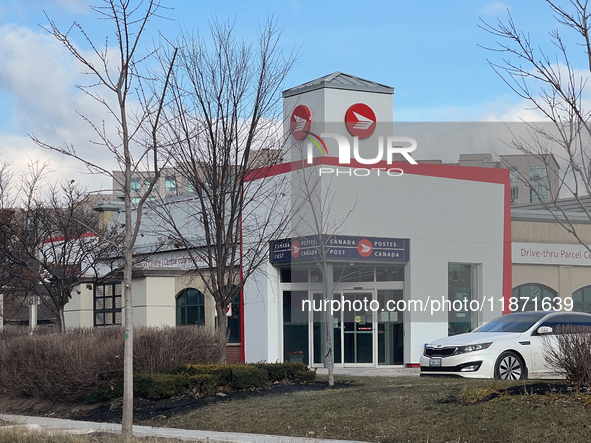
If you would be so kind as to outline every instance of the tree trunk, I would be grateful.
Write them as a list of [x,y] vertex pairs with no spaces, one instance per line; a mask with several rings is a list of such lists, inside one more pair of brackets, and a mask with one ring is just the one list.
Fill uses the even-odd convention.
[[[132,233],[131,206],[128,192],[125,204],[125,228],[126,232],[125,236],[126,242],[124,254],[124,275],[123,288],[125,317],[124,366],[124,381],[123,400],[122,423],[122,435],[130,438],[133,434],[133,313],[132,290],[132,261],[133,257]],[[130,167],[126,164],[126,174],[127,178],[126,183],[131,183],[131,174]]]
[[[124,270],[124,283],[123,287],[124,293],[125,325],[124,360],[124,385],[123,400],[122,423],[122,434],[125,436],[131,436],[133,432],[133,320],[132,295],[131,284],[132,278],[131,266],[126,266]],[[128,258],[131,264],[131,251],[126,251],[126,261]]]
[[64,312],[64,308],[62,306],[59,310],[57,318],[58,331],[61,333],[65,333],[66,332],[66,328]]
[[[328,309],[325,309],[326,337],[326,345],[327,351],[325,359],[328,372],[329,386],[334,387],[334,359],[332,345],[331,316]],[[324,279],[324,287],[325,299],[329,299],[331,295],[328,278],[328,264],[326,258],[326,254],[325,251],[323,255]],[[324,250],[324,243],[322,247]]]
[[[227,328],[226,326],[227,322],[226,313],[226,308],[221,305],[220,303],[216,303],[216,310],[218,318],[218,326],[217,324],[218,329],[225,332]],[[224,346],[222,356],[222,363],[226,363],[226,346]]]

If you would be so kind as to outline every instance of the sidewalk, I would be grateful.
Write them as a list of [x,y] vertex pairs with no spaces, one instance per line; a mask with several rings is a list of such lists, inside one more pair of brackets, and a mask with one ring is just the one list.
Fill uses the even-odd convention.
[[[153,437],[174,438],[187,441],[227,442],[232,443],[236,442],[247,443],[363,443],[359,442],[332,440],[327,440],[257,434],[236,433],[165,428],[159,428],[144,426],[134,426],[134,437]],[[38,425],[46,432],[74,432],[78,433],[89,432],[121,432],[121,424],[101,423],[42,417],[35,417],[0,414],[0,419],[26,425]]]

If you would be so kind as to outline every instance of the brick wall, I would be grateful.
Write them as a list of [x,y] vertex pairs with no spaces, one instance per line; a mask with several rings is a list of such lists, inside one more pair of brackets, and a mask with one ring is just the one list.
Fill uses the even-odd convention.
[[241,345],[234,345],[230,346],[226,346],[226,362],[229,363],[236,363],[241,362]]

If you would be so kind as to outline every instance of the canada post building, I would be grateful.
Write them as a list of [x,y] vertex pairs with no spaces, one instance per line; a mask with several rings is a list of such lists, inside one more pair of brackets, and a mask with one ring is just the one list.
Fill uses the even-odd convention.
[[[326,334],[331,333],[335,366],[417,366],[425,344],[442,337],[471,330],[502,313],[503,299],[511,296],[511,216],[508,170],[421,163],[412,160],[413,149],[420,155],[420,147],[403,134],[393,134],[393,88],[346,74],[335,73],[283,92],[287,163],[270,168],[271,180],[288,180],[292,215],[290,227],[283,236],[270,242],[268,260],[246,283],[243,293],[243,341],[245,361],[301,361],[311,366],[323,367],[326,354]],[[329,306],[334,300],[346,309],[327,313],[319,307]],[[465,308],[450,311],[442,307],[444,301],[456,301]]]

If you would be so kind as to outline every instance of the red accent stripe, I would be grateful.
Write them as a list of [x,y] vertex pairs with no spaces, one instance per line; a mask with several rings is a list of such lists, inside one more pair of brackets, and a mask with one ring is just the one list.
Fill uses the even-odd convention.
[[503,170],[506,174],[504,182],[505,189],[504,228],[503,270],[503,289],[504,309],[502,314],[506,314],[511,312],[509,309],[509,302],[512,295],[512,258],[511,215],[511,200],[510,175],[508,170]]
[[405,366],[408,368],[419,368],[420,366],[420,364],[418,363],[407,363]]
[[[63,241],[65,240],[65,237],[61,236],[63,237],[57,237],[46,239],[42,242],[45,243],[49,243]],[[98,235],[97,234],[93,232],[89,232],[81,235],[77,238],[82,238],[95,237]],[[74,237],[71,238],[74,239]]]

